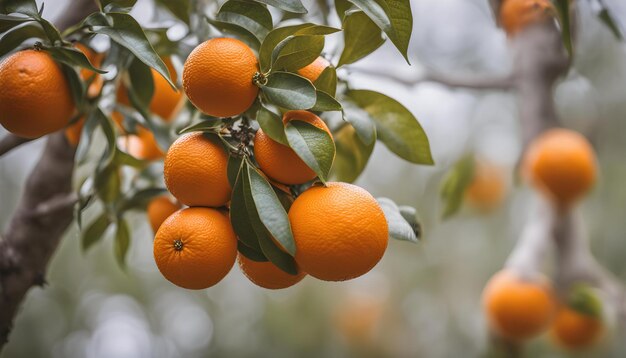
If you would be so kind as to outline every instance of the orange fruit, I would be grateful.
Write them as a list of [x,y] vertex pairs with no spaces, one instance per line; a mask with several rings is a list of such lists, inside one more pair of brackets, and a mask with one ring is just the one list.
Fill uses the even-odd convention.
[[174,284],[187,289],[202,289],[210,287],[216,284],[226,276],[234,264],[237,254],[237,239],[228,218],[217,210],[209,208],[187,208],[176,212],[166,219],[156,233],[153,249],[155,261],[159,270],[165,278]]
[[506,186],[504,174],[500,168],[491,164],[480,161],[476,163],[472,180],[465,193],[465,199],[474,207],[482,211],[487,212],[493,210],[501,204],[506,194]]
[[550,0],[505,0],[500,9],[500,18],[502,26],[509,35],[513,35],[530,25],[540,22],[544,22],[554,18],[556,14],[555,8]]
[[164,153],[160,148],[152,132],[145,128],[138,126],[136,135],[132,134],[126,136],[122,138],[120,145],[127,153],[138,159],[151,161],[163,158]]
[[491,329],[503,337],[515,341],[529,339],[545,331],[552,321],[556,308],[554,297],[551,286],[547,280],[539,280],[533,281],[525,280],[515,273],[505,269],[495,274],[488,282],[483,292],[483,305]]
[[[92,98],[97,97],[104,84],[104,79],[99,74],[95,72],[85,68],[81,68],[80,72],[81,78],[85,81],[92,81],[89,86],[87,92],[87,97]],[[101,65],[104,58],[104,54],[98,53],[94,51],[90,48],[86,46],[81,43],[76,43],[75,46],[77,49],[84,53],[87,58],[95,68],[100,68]]]
[[154,233],[156,233],[159,228],[164,221],[172,214],[180,209],[181,207],[179,204],[172,201],[168,195],[162,195],[151,200],[147,207],[147,210],[146,210],[149,221]]
[[67,125],[75,111],[74,103],[69,84],[60,67],[49,54],[43,51],[25,50],[13,54],[6,58],[0,65],[0,124],[10,132],[17,136],[25,138],[36,138],[59,130]]
[[[275,141],[265,134],[263,130],[259,129],[256,134],[254,140],[254,150],[255,158],[260,168],[267,176],[276,181],[289,185],[305,183],[313,179],[318,175],[289,147]],[[296,120],[304,121],[324,130],[332,135],[323,120],[311,112],[300,110],[286,112],[283,117],[283,123],[286,125],[289,121]]]
[[388,226],[382,210],[376,200],[365,190],[349,183],[328,182],[326,186],[313,186],[302,193],[293,203],[288,214],[292,228],[296,249],[295,259],[301,268],[310,275],[319,279],[329,281],[342,281],[358,277],[368,272],[380,261],[386,249],[388,241]]
[[230,199],[231,189],[227,175],[228,155],[220,144],[199,132],[195,132],[182,135],[175,141],[167,152],[164,164],[164,176],[166,185],[169,191],[182,203],[189,206],[206,206],[217,207],[225,205]]
[[584,314],[568,307],[563,307],[559,310],[551,328],[551,335],[554,341],[559,345],[567,349],[578,350],[590,347],[600,339],[603,333],[603,323],[599,318]]
[[533,185],[553,198],[559,206],[569,206],[579,199],[590,190],[595,181],[597,171],[595,153],[591,145],[584,136],[576,132],[565,129],[553,129],[543,133],[532,142],[526,152],[523,165],[525,175]]
[[[160,117],[167,122],[171,121],[177,115],[183,104],[183,96],[182,91],[177,91],[172,88],[165,78],[151,67],[154,89],[153,96],[149,105],[149,110]],[[128,106],[132,105],[128,96],[128,90],[123,83],[119,85],[116,96],[118,103]],[[177,80],[176,71],[170,59],[165,57],[163,61],[167,67],[170,74],[170,78],[175,84]]]
[[302,280],[307,274],[299,269],[297,275],[292,275],[283,271],[272,263],[268,261],[266,262],[258,262],[250,259],[239,253],[238,258],[238,263],[241,270],[250,281],[259,286],[268,289],[283,289],[294,285]]
[[258,62],[253,51],[244,43],[238,40],[230,38],[215,38],[202,43],[193,50],[185,62],[183,72],[183,88],[190,101],[200,110],[209,115],[217,117],[229,117],[239,115],[248,109],[256,99],[259,89],[253,82],[253,77],[258,71]]
[[308,79],[312,82],[316,81],[324,70],[329,66],[330,66],[330,62],[323,57],[319,56],[318,58],[313,61],[313,62],[297,71],[299,75],[300,75]]

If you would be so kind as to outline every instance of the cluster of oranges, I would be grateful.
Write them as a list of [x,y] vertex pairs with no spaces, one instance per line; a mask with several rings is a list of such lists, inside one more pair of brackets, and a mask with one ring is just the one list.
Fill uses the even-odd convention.
[[[387,247],[388,231],[386,219],[378,203],[367,191],[351,184],[334,182],[311,185],[294,199],[287,213],[296,248],[295,259],[298,268],[296,275],[285,272],[269,261],[256,261],[238,252],[238,239],[229,219],[229,209],[232,189],[228,178],[227,169],[230,154],[216,138],[198,131],[182,135],[169,148],[164,160],[164,179],[169,192],[181,203],[189,207],[180,210],[170,202],[161,206],[173,212],[156,231],[154,243],[154,257],[159,269],[166,279],[179,286],[190,289],[202,289],[215,285],[228,273],[236,261],[244,274],[255,284],[270,289],[286,288],[300,281],[307,274],[323,280],[334,281],[348,280],[364,274],[374,267],[382,257]],[[240,40],[216,37],[197,46],[185,62],[183,72],[183,89],[190,101],[205,114],[217,117],[233,117],[244,113],[257,98],[259,89],[253,81],[259,70],[255,54]],[[257,162],[261,174],[274,186],[301,185],[312,182],[317,176],[291,148],[275,141],[259,128],[253,140],[253,149],[249,156]],[[283,113],[283,126],[292,121],[303,121],[322,129],[332,136],[324,121],[312,112],[299,110]],[[313,81],[329,64],[324,60],[318,60],[300,70],[300,74]],[[284,251],[282,246],[274,239],[277,246]]]
[[[517,341],[529,339],[551,328],[552,335],[558,344],[568,348],[577,349],[589,346],[600,338],[603,326],[599,317],[578,311],[559,301],[556,297],[547,278],[530,279],[506,268],[492,277],[485,289],[483,295],[484,305],[491,328],[497,333],[505,338]],[[525,155],[522,165],[523,175],[534,188],[548,198],[559,213],[570,211],[590,189],[595,181],[597,171],[595,153],[590,143],[581,134],[565,129],[553,129],[545,132],[536,138],[530,145]]]

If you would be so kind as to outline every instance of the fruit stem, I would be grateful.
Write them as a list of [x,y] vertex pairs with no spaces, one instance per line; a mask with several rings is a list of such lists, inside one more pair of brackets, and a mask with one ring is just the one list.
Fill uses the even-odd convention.
[[182,251],[183,247],[184,247],[184,243],[179,239],[175,239],[173,243],[173,248],[174,246],[175,251]]
[[269,74],[269,72],[267,73],[256,72],[253,76],[252,80],[255,85],[261,87],[259,86],[263,86],[267,84],[268,80],[267,78]]

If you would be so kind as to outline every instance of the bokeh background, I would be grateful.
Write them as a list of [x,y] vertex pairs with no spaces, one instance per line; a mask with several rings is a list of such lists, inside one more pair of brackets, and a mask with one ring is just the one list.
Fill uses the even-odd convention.
[[[295,287],[276,292],[255,287],[235,268],[217,287],[197,292],[177,288],[161,277],[152,258],[152,233],[143,214],[135,214],[131,221],[133,237],[125,273],[117,266],[112,253],[112,236],[85,254],[81,250],[76,224],[71,227],[53,259],[47,276],[49,286],[31,290],[17,319],[11,339],[0,357],[295,357],[389,356],[394,357],[479,357],[489,353],[488,335],[480,303],[480,293],[487,279],[504,264],[528,215],[529,190],[514,183],[513,168],[521,150],[516,98],[511,93],[459,90],[431,83],[406,86],[378,76],[366,76],[355,70],[340,72],[358,88],[378,90],[399,100],[417,116],[429,136],[436,165],[431,167],[416,166],[400,160],[379,143],[366,170],[356,182],[377,197],[384,196],[418,208],[424,232],[420,245],[392,241],[382,262],[366,276],[344,283],[325,283],[309,277]],[[618,40],[597,20],[588,1],[580,1],[579,36],[573,70],[556,89],[556,101],[563,125],[586,133],[597,149],[601,174],[596,188],[582,206],[595,256],[622,280],[626,281],[626,221],[624,217],[626,198],[626,118],[626,45]],[[449,74],[500,75],[510,70],[511,58],[505,34],[496,27],[486,0],[413,0],[414,31],[409,52],[412,64],[410,68],[389,43],[355,66],[398,76],[416,77],[427,66]],[[440,182],[455,161],[469,151],[502,167],[507,176],[507,198],[501,207],[488,215],[465,206],[458,215],[445,221],[441,219],[442,203],[438,196]],[[25,180],[44,146],[41,139],[16,150],[0,160],[0,227],[5,227],[21,194]],[[614,334],[605,345],[582,356],[626,357],[625,337]],[[529,356],[568,356],[550,342],[549,336],[533,340],[528,348]],[[139,0],[133,14],[145,25],[172,25],[161,15],[156,23],[150,0]],[[43,14],[54,20],[71,0],[48,0]],[[626,29],[626,1],[607,0],[622,27]],[[337,60],[331,39],[326,53]],[[309,9],[315,9],[312,1],[304,1]]]

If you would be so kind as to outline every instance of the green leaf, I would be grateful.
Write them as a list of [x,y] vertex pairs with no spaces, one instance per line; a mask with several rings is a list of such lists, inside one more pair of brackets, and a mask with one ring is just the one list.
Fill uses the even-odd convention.
[[269,76],[266,84],[259,87],[270,103],[288,109],[307,109],[313,107],[316,102],[316,92],[314,87],[310,81],[305,78],[289,72],[274,72]]
[[33,21],[33,19],[29,18],[0,14],[0,33],[2,33],[7,31],[14,27],[24,23],[27,22]]
[[91,246],[100,240],[111,222],[107,214],[103,213],[90,224],[82,234],[81,238],[81,242],[82,250],[84,251],[88,250]]
[[231,195],[230,214],[230,220],[234,230],[239,240],[249,248],[258,252],[262,252],[257,235],[252,225],[249,215],[249,211],[246,205],[246,200],[244,190],[244,186],[248,185],[247,182],[247,165],[242,161],[242,165]]
[[282,27],[274,29],[267,35],[262,44],[259,51],[259,59],[260,67],[263,73],[269,72],[272,62],[272,54],[277,45],[286,38],[293,35],[325,35],[340,31],[339,29],[326,26],[309,23],[302,24]]
[[215,132],[221,128],[223,122],[220,118],[212,117],[210,119],[206,119],[201,121],[197,123],[184,128],[177,133],[182,135],[182,134],[201,131],[202,132]]
[[461,207],[467,187],[471,184],[474,176],[475,162],[472,156],[468,155],[460,159],[446,176],[443,180],[440,195],[445,202],[445,206],[442,214],[445,219],[455,214]]
[[242,28],[246,29],[250,33],[256,36],[260,44],[273,28],[273,23],[271,14],[267,8],[260,4],[252,2],[240,0],[230,0],[223,4],[217,15],[216,20],[237,25]]
[[368,146],[373,144],[376,139],[376,125],[367,112],[362,109],[355,106],[352,102],[347,101],[343,103],[344,113],[344,120],[351,124],[355,130],[362,143]]
[[259,217],[259,212],[256,207],[254,199],[252,195],[252,191],[247,170],[247,166],[244,166],[243,179],[243,192],[245,200],[245,203],[248,214],[248,221],[258,239],[258,243],[264,256],[266,257],[274,264],[282,270],[293,275],[297,274],[297,267],[295,262],[290,254],[286,253],[279,248],[273,240]]
[[80,76],[74,68],[66,64],[62,64],[61,69],[65,76],[68,80],[72,97],[78,109],[83,109],[86,87]]
[[602,3],[603,8],[598,12],[598,16],[602,22],[606,25],[618,40],[624,40],[624,35],[622,30],[615,19],[612,14],[606,6]]
[[376,198],[385,215],[388,225],[389,237],[397,240],[418,243],[419,241],[418,233],[415,232],[412,225],[407,222],[400,212],[400,210],[396,204],[391,200],[387,198]]
[[323,50],[325,41],[323,35],[304,35],[302,36],[288,37],[279,44],[272,53],[272,70],[282,70],[294,72],[308,65],[318,58]]
[[334,138],[336,147],[336,156],[332,168],[331,176],[335,181],[348,182],[353,182],[358,178],[365,168],[373,151],[375,144],[375,132],[373,139],[369,145],[364,144],[358,136],[353,127],[346,125],[334,134]]
[[413,231],[419,240],[421,238],[423,230],[421,225],[418,219],[417,212],[415,208],[408,206],[399,206],[400,213],[407,223],[412,227]]
[[191,5],[191,0],[156,0],[157,4],[165,8],[170,12],[177,18],[184,22],[185,24],[189,25],[190,21],[190,15],[192,6]]
[[332,96],[322,91],[317,90],[316,95],[317,99],[315,105],[310,110],[320,112],[331,111],[342,111],[342,105]]
[[55,59],[60,62],[64,63],[70,66],[76,66],[88,69],[95,72],[103,74],[108,72],[95,67],[89,60],[84,53],[74,48],[64,47],[60,47],[44,46],[43,48]]
[[127,222],[121,217],[117,222],[117,227],[114,244],[114,251],[116,259],[121,268],[126,268],[126,258],[130,244],[130,231]]
[[147,161],[136,158],[116,148],[114,156],[113,163],[120,166],[124,165],[125,166],[129,166],[138,169],[140,169],[148,165]]
[[285,133],[283,122],[281,117],[263,106],[258,110],[256,118],[261,128],[264,132],[268,136],[275,141],[281,144],[288,146],[289,144],[287,139]]
[[48,21],[46,19],[40,18],[37,21],[40,23],[44,31],[47,35],[47,36],[52,43],[61,42],[62,42],[62,38],[60,33],[58,29]]
[[117,212],[122,213],[128,210],[144,210],[152,199],[159,196],[166,194],[167,190],[163,188],[147,188],[136,191],[129,196],[123,199],[118,206]]
[[393,152],[402,158],[413,163],[430,165],[434,163],[431,155],[429,142],[426,134],[417,120],[405,107],[395,100],[387,96],[377,92],[366,90],[353,90],[348,92],[347,96],[355,102],[370,115],[376,125],[378,138]]
[[282,10],[290,12],[302,14],[307,13],[307,11],[300,0],[254,0],[254,1],[272,6],[276,7]]
[[139,105],[141,105],[144,110],[148,110],[151,101],[154,94],[154,81],[151,68],[135,57],[128,68],[128,72],[130,79],[131,88],[128,90],[133,92],[137,100]]
[[582,314],[598,319],[602,319],[603,315],[603,305],[601,300],[598,296],[593,287],[585,283],[577,283],[570,288],[567,299],[567,303],[569,307]]
[[334,97],[336,95],[337,83],[337,78],[336,69],[332,66],[327,66],[320,75],[314,83],[315,88],[320,91],[327,92],[325,93],[329,94]]
[[96,115],[106,139],[107,146],[102,158],[102,165],[105,166],[112,162],[114,157],[117,146],[116,145],[116,133],[115,126],[111,118],[104,114],[100,107],[95,107],[97,108],[93,111]]
[[[119,7],[128,8],[132,8],[138,0],[99,0],[101,8],[105,8],[110,7],[114,5]],[[166,0],[173,3],[178,2],[177,0]]]
[[108,204],[116,201],[121,196],[121,174],[117,165],[109,165],[96,171],[94,182],[98,195],[103,202]]
[[344,37],[344,47],[337,67],[344,65],[353,63],[363,58],[378,49],[384,42],[380,28],[362,11],[356,11],[347,15],[343,21]]
[[37,38],[42,39],[46,38],[46,34],[38,24],[34,23],[32,24],[27,24],[27,25],[15,28],[8,32],[3,35],[0,39],[0,57],[4,56],[15,49],[25,41],[32,38]]
[[335,0],[335,9],[338,16],[341,22],[342,21],[343,22],[347,11],[351,9],[354,5],[347,0]]
[[245,28],[233,23],[215,20],[207,17],[206,20],[208,22],[222,33],[231,35],[239,39],[245,43],[250,47],[254,49],[258,49],[260,45],[260,41],[256,35]]
[[251,248],[247,246],[240,241],[238,240],[237,244],[238,244],[237,248],[239,253],[251,260],[257,262],[267,262],[269,261],[262,253]]
[[274,239],[278,241],[283,248],[294,257],[296,248],[291,230],[291,226],[286,212],[269,182],[250,164],[247,171],[251,194],[260,219],[264,226]]
[[231,155],[230,155],[228,159],[227,168],[227,176],[232,189],[237,185],[237,179],[240,173],[242,166],[243,158]]
[[349,0],[364,12],[380,29],[384,31],[406,60],[409,63],[407,54],[408,46],[412,29],[412,15],[410,5],[410,0]]
[[86,157],[86,156],[91,145],[93,135],[100,122],[99,114],[92,110],[86,116],[85,123],[81,132],[79,143],[77,147],[76,154],[76,160],[78,163],[82,163]]
[[39,9],[38,11],[37,5],[35,0],[5,0],[4,4],[0,5],[1,7],[2,5],[7,14],[14,13],[20,13],[31,17],[36,19],[40,18]]
[[561,31],[563,43],[571,58],[573,56],[573,45],[571,35],[570,12],[570,0],[553,0],[554,4],[557,9]]
[[293,119],[286,125],[285,130],[288,141],[290,146],[296,153],[318,176],[322,182],[326,182],[335,157],[335,145],[330,134],[324,130],[304,121]]
[[153,68],[163,76],[168,82],[172,88],[176,90],[175,84],[171,81],[169,72],[166,65],[153,49],[141,27],[131,15],[123,13],[110,13],[107,15],[113,22],[113,26],[96,26],[92,27],[93,32],[109,36],[112,40],[130,51],[140,60],[147,65]]

